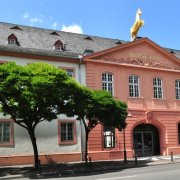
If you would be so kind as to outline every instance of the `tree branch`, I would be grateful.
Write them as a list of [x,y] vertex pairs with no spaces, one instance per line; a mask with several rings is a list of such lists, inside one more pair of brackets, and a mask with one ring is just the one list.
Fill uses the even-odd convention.
[[2,103],[4,103],[4,104],[8,111],[15,123],[16,123],[20,126],[26,129],[28,128],[17,121],[15,116],[11,111],[11,110],[6,102],[7,101],[5,101],[1,99]]

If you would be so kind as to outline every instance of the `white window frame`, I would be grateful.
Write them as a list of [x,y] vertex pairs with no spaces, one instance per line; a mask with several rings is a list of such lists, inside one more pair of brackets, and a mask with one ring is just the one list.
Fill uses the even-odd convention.
[[176,96],[176,100],[180,100],[180,80],[176,80],[175,83],[175,90]]
[[58,44],[56,44],[55,46],[54,44],[55,50],[60,51],[62,51],[62,45]]
[[103,125],[105,126],[102,128],[104,128],[103,132],[104,138],[104,148],[115,148],[116,144],[115,135],[115,128],[112,126]]
[[161,78],[153,78],[153,88],[154,98],[157,99],[163,99],[163,83]]
[[113,78],[113,74],[108,72],[103,72],[102,75],[102,90],[104,90],[108,92],[113,96],[114,94],[114,87]]
[[135,75],[130,75],[129,78],[129,96],[132,97],[140,97],[140,87],[139,76]]
[[11,45],[16,45],[16,39],[10,38],[9,37],[8,43]]

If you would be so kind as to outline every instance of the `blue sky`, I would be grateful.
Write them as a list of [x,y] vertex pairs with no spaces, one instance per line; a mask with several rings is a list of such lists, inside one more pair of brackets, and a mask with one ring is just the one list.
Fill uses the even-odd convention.
[[5,0],[1,2],[0,21],[5,22],[51,29],[59,30],[72,31],[85,34],[124,40],[129,42],[130,38],[130,28],[133,24],[135,19],[135,15],[138,8],[141,8],[143,13],[141,17],[145,22],[145,26],[141,28],[138,35],[142,37],[147,37],[162,46],[176,49],[180,49],[180,0],[148,0],[150,1],[144,0]]

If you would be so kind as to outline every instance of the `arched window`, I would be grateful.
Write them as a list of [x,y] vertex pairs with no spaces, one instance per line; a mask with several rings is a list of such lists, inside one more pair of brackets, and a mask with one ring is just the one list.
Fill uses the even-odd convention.
[[162,99],[163,97],[162,81],[160,78],[159,78],[154,78],[153,81],[154,94],[154,98],[158,99]]
[[176,80],[175,83],[175,89],[176,95],[176,99],[180,100],[180,80]]
[[140,95],[140,93],[139,88],[140,90],[139,85],[139,77],[135,75],[130,75],[129,78],[129,96],[132,97],[139,97]]
[[113,96],[113,74],[112,73],[104,72],[106,73],[102,73],[102,89],[107,91],[110,92]]

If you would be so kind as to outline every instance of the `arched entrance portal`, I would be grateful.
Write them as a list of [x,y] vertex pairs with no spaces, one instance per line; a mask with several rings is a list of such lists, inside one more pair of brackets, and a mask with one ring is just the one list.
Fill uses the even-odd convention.
[[134,128],[133,134],[134,150],[136,154],[138,157],[151,156],[156,155],[160,155],[160,146],[159,137],[159,133],[158,129],[154,126],[150,124],[140,124]]

